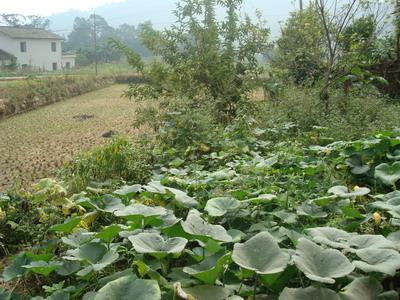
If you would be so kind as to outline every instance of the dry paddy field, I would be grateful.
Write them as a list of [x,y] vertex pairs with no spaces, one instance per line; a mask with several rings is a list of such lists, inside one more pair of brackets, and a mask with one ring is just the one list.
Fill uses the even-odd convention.
[[0,192],[16,183],[25,185],[38,179],[51,174],[56,168],[60,167],[73,156],[82,151],[109,141],[101,135],[112,130],[122,136],[133,137],[138,133],[130,126],[135,118],[135,102],[120,97],[126,85],[115,85],[110,87],[56,103],[24,114],[0,121]]

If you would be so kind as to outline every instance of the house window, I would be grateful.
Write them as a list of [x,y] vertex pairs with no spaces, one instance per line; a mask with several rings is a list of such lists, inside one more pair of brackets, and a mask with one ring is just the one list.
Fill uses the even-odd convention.
[[57,47],[56,42],[52,42],[51,44],[51,48],[52,52],[56,52],[57,51]]
[[57,63],[52,63],[52,67],[53,71],[56,71],[57,69]]
[[66,69],[70,69],[71,67],[71,63],[70,62],[66,62],[66,66],[65,64]]
[[27,52],[27,46],[26,42],[20,42],[20,51],[23,52]]

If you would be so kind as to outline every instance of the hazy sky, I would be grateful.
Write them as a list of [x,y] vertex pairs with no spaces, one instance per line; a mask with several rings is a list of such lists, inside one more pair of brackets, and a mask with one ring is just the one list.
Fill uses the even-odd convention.
[[121,2],[125,2],[125,0],[13,0],[2,0],[1,7],[2,13],[10,13],[33,14],[42,15],[46,16],[71,10],[83,10],[81,11],[89,10],[102,5],[107,4]]
[[[150,20],[156,28],[163,28],[169,25],[176,20],[172,13],[176,6],[176,3],[180,0],[0,0],[1,4],[0,13],[9,13],[32,14],[45,16],[50,18],[50,28],[61,35],[67,35],[72,30],[74,17],[87,17],[96,9],[96,13],[106,18],[110,25],[114,26],[118,26],[125,23],[136,25],[142,22]],[[258,9],[262,10],[263,15],[272,31],[272,35],[275,36],[280,32],[280,23],[286,19],[289,13],[298,7],[299,0],[244,0],[243,3],[242,11],[251,15]]]
[[[142,5],[146,7],[154,3],[153,9],[157,9],[160,2],[159,0],[138,0],[134,1],[122,0],[1,0],[1,13],[8,13],[35,14],[37,15],[48,16],[72,10],[81,11],[88,11],[107,4],[129,2],[135,2],[139,9]],[[262,0],[266,4],[274,4],[274,6],[280,6],[287,7],[287,3],[298,2],[298,0]],[[261,1],[248,0],[244,0],[244,5],[252,5],[255,3]],[[161,2],[171,3],[173,4],[179,0],[164,0]]]

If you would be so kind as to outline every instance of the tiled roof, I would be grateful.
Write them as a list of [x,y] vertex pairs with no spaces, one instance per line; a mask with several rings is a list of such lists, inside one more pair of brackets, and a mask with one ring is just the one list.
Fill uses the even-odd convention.
[[22,27],[16,27],[0,26],[0,33],[2,33],[12,38],[17,39],[46,39],[63,40],[63,38],[56,34],[50,31],[43,29],[36,28]]

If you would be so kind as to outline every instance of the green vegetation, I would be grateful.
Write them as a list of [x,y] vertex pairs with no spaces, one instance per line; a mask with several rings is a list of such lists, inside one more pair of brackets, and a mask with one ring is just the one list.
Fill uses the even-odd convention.
[[68,161],[81,152],[106,143],[109,140],[101,136],[111,130],[118,134],[128,137],[131,141],[136,138],[139,132],[147,132],[143,129],[137,130],[128,126],[135,117],[138,105],[120,96],[128,85],[115,85],[110,87],[91,92],[77,97],[62,101],[0,121],[1,138],[0,143],[0,191],[8,188],[29,187],[31,183],[39,179],[53,174]]
[[[312,44],[302,30],[304,21],[316,28],[327,21],[326,1],[314,1],[305,11],[292,15],[279,43],[293,48],[276,49],[278,59],[264,70],[255,58],[270,47],[267,30],[261,23],[253,24],[248,17],[239,17],[238,8],[243,1],[182,0],[176,11],[179,25],[161,32],[143,26],[141,36],[148,47],[160,56],[160,60],[142,68],[147,84],[132,84],[124,95],[141,103],[132,124],[147,131],[134,144],[116,136],[109,144],[78,155],[61,170],[57,179],[43,179],[26,191],[16,189],[0,195],[1,251],[8,255],[2,277],[5,286],[0,292],[5,299],[80,299],[209,300],[264,299],[295,300],[308,299],[365,300],[399,299],[400,259],[400,107],[397,101],[379,92],[377,83],[386,81],[367,70],[363,57],[373,60],[374,47],[365,52],[365,38],[379,40],[371,31],[371,19],[360,16],[375,3],[358,7],[338,5],[329,26],[321,31],[310,30],[323,47],[320,52],[302,61],[308,45]],[[143,66],[136,53],[115,40],[113,46],[122,50],[133,69]],[[225,12],[225,21],[216,21],[218,7]],[[333,62],[330,51],[331,45],[337,45]],[[253,99],[263,89],[265,100]]]
[[77,77],[66,76],[64,77],[54,77],[43,79],[32,77],[22,81],[13,81],[7,85],[0,86],[0,93],[3,97],[0,101],[0,118],[6,117],[24,112],[71,97],[77,96],[90,91],[111,85],[113,82],[113,78],[109,77],[93,77],[81,76]]

